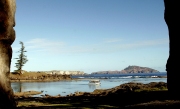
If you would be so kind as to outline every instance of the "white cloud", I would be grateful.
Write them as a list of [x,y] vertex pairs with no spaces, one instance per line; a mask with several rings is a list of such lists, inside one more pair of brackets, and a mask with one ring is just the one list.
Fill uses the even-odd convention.
[[[121,50],[136,49],[144,47],[158,46],[161,45],[168,44],[168,39],[164,39],[148,40],[137,42],[130,42],[126,43],[122,41],[119,39],[114,39],[110,40],[110,39],[106,41],[103,41],[100,43],[88,45],[69,45],[71,44],[69,41],[69,44],[61,41],[50,40],[48,39],[44,39],[36,38],[38,39],[33,39],[27,42],[25,42],[27,51],[31,51],[46,52],[54,54],[66,54],[83,53],[103,53],[119,51]],[[121,43],[112,43],[115,42],[119,42],[117,41],[121,41]],[[103,43],[106,42],[108,43]]]
[[65,43],[61,41],[55,41],[47,39],[43,39],[38,38],[34,39],[33,39],[27,42],[25,42],[26,44],[26,48],[28,49],[40,51],[48,51],[46,52],[51,51],[55,51],[65,46]]
[[83,53],[92,51],[89,49],[92,47],[87,47],[86,45],[84,46],[71,45],[71,43],[70,42],[66,43],[61,41],[56,41],[47,39],[43,39],[37,38],[38,39],[33,39],[27,42],[25,42],[27,51],[38,51],[53,53],[57,54],[57,53],[61,54],[68,53],[68,54],[75,53]]
[[159,45],[168,44],[168,41],[170,40],[166,39],[157,39],[155,40],[147,40],[138,42],[123,44],[121,44],[120,43],[119,48],[124,49],[130,49],[135,48],[146,47],[155,46]]

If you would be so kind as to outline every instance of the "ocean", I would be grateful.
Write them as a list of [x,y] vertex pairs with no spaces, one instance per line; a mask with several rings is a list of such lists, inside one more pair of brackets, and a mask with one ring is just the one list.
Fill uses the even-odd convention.
[[141,78],[145,78],[154,77],[158,77],[167,76],[166,72],[162,72],[158,73],[135,73],[121,74],[96,74],[82,75],[72,76],[72,78],[103,78],[107,79],[116,78],[138,78],[136,77]]
[[[92,92],[96,89],[106,89],[115,87],[125,83],[132,82],[138,82],[146,84],[146,83],[155,82],[167,82],[167,78],[163,78],[167,75],[166,74],[164,71],[163,73],[159,73],[139,74],[111,74],[113,75],[107,74],[101,74],[78,76],[71,76],[76,80],[69,80],[50,82],[13,82],[12,81],[11,86],[14,92],[18,92],[23,91],[21,92],[28,91],[42,91],[43,93],[39,95],[35,95],[39,97],[42,95],[47,94],[54,96],[58,95],[59,93],[61,96],[65,96],[71,93],[73,93],[77,91],[82,92]],[[90,85],[88,84],[90,79],[100,79],[101,83],[100,85]]]

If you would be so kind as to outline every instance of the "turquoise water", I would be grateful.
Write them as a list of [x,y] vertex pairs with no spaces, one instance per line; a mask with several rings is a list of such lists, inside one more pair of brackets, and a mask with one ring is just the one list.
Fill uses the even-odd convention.
[[19,83],[21,82],[15,82],[11,83],[11,87],[13,88],[14,92],[19,92],[21,87],[21,91],[23,92],[24,91],[43,91],[43,93],[39,95],[35,95],[37,96],[44,95],[44,94],[48,94],[54,96],[58,95],[59,94],[62,96],[69,95],[67,94],[73,93],[77,91],[86,92],[92,92],[96,89],[105,89],[112,88],[121,84],[131,82],[139,82],[143,83],[158,82],[166,82],[167,80],[167,78],[123,78],[119,79],[100,79],[101,81],[101,85],[90,85],[88,84],[89,80],[87,79],[81,79],[76,81],[76,80],[69,81],[65,81],[49,82],[25,82]]

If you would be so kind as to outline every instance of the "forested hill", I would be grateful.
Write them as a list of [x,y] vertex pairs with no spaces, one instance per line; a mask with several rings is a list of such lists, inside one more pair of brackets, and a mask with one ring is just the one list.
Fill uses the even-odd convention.
[[124,69],[120,71],[102,71],[94,72],[91,74],[121,74],[136,73],[159,73],[159,71],[151,68],[146,67],[134,66],[129,66]]

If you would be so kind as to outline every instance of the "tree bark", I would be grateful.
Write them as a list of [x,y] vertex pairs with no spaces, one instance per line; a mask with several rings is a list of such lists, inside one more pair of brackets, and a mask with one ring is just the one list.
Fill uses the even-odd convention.
[[11,109],[15,107],[16,107],[16,103],[14,99],[14,94],[12,89],[11,86],[9,78],[11,61],[12,55],[12,51],[11,44],[14,42],[15,38],[15,31],[13,27],[15,26],[15,0],[0,0],[0,109]]
[[180,27],[179,29],[180,21],[180,5],[178,1],[179,0],[164,0],[164,4],[165,8],[164,18],[168,28],[169,34],[169,57],[167,61],[166,67],[167,75],[167,82],[168,90],[171,95],[174,95],[174,97],[178,97],[179,98],[180,89],[179,87],[180,81],[179,76],[180,78],[179,65],[180,59],[179,46],[178,37],[180,37]]

